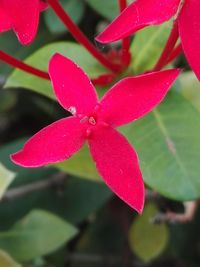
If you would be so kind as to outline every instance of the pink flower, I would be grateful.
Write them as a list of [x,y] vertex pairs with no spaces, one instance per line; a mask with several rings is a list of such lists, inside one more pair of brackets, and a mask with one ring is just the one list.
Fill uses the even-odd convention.
[[152,73],[135,77],[129,77],[120,81],[111,88],[100,101],[91,82],[83,70],[69,59],[62,56],[56,53],[50,61],[49,72],[54,89],[55,94],[62,107],[71,112],[73,116],[62,119],[48,126],[37,133],[27,142],[22,150],[16,153],[11,156],[13,162],[24,167],[38,167],[66,160],[79,150],[85,142],[88,142],[91,154],[98,170],[108,186],[123,200],[139,212],[142,212],[144,201],[144,187],[141,172],[139,166],[137,154],[122,134],[115,130],[116,127],[129,123],[143,116],[149,112],[162,101],[167,92],[179,73],[179,70],[174,69]]
[[200,79],[200,50],[199,46],[200,42],[200,0],[137,0],[129,6],[96,38],[98,42],[104,43],[113,42],[128,36],[141,29],[147,26],[160,24],[168,20],[172,17],[177,14],[178,15],[177,20],[178,21],[179,33],[181,40],[183,49],[189,63],[199,79]]
[[39,0],[0,0],[0,32],[3,32],[7,31],[11,29],[15,32],[21,44],[26,45],[32,42],[37,32],[39,20],[39,15],[40,11],[44,10],[47,6],[43,1]]

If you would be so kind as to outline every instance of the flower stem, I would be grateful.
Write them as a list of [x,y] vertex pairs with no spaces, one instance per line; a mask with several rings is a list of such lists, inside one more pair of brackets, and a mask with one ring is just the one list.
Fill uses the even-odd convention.
[[180,44],[176,46],[170,55],[166,63],[166,65],[170,63],[176,59],[183,51],[182,49],[182,45]]
[[109,61],[107,59],[103,54],[99,52],[96,48],[88,39],[84,34],[77,26],[72,20],[68,14],[65,11],[60,4],[59,1],[51,0],[47,0],[47,1],[55,13],[63,23],[68,29],[75,39],[87,49],[98,61],[108,69],[112,71],[112,72],[116,72],[120,71],[121,68],[122,67]]
[[[130,39],[129,37],[122,39],[122,47],[121,54],[122,52],[121,56],[122,64],[126,66],[128,66],[131,60],[131,55],[129,51],[130,47]],[[127,0],[118,0],[119,2],[119,7],[121,13],[127,6]]]
[[98,77],[94,79],[92,79],[92,81],[93,85],[100,86],[104,86],[110,84],[112,81],[113,83],[114,77],[115,79],[116,74],[110,73],[105,73],[107,74],[103,74]]
[[127,6],[127,0],[117,0],[119,1],[119,5],[120,11],[121,13]]
[[48,73],[47,73],[43,71],[33,67],[21,61],[0,50],[0,60],[11,66],[15,68],[17,68],[28,73],[36,76],[41,78],[49,80],[50,79]]
[[175,20],[171,31],[165,46],[161,55],[153,70],[156,71],[161,70],[165,65],[171,53],[172,52],[177,41],[179,36],[178,31],[178,27],[177,20]]

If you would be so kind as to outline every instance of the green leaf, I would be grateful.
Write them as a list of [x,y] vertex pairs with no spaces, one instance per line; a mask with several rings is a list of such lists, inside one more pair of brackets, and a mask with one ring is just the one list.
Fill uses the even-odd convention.
[[[119,15],[119,10],[118,1],[114,0],[109,1],[105,0],[86,0],[87,3],[97,12],[101,15],[105,17],[106,18],[111,21],[112,20],[117,16]],[[132,1],[133,0],[128,0],[128,3],[131,3]]]
[[1,250],[0,251],[0,266],[3,267],[19,267],[22,265],[20,265],[13,260],[7,253]]
[[[33,66],[38,67],[42,70],[47,71],[49,59],[56,53],[60,53],[70,58],[82,67],[87,74],[92,78],[96,77],[101,74],[105,72],[104,68],[100,66],[96,59],[92,56],[81,46],[75,43],[71,42],[57,42],[45,46],[37,51],[25,60],[25,62]],[[15,70],[9,77],[5,85],[5,88],[17,88],[21,87],[27,89],[29,89],[46,96],[54,99],[54,95],[50,81],[45,80],[26,73],[19,70]]]
[[115,204],[108,207],[105,207],[96,213],[92,218],[88,226],[80,237],[76,244],[76,253],[83,255],[90,255],[92,259],[96,257],[96,255],[107,255],[109,260],[109,255],[113,255],[110,264],[103,260],[98,262],[90,261],[74,261],[70,267],[103,267],[107,266],[120,267],[122,266],[123,256],[122,252],[124,248],[124,244],[126,243],[126,238],[120,223],[120,219],[129,215],[124,211],[123,206],[118,205],[119,203],[115,202]]
[[142,216],[136,218],[132,224],[129,231],[129,240],[130,246],[132,250],[142,261],[147,262],[148,262],[157,257],[163,252],[167,245],[169,237],[169,234],[168,229],[165,224],[160,225],[152,224],[150,221],[157,213],[158,212],[156,208],[153,204],[148,204],[145,208],[143,213]]
[[5,113],[9,111],[14,107],[17,102],[17,97],[15,93],[14,95],[14,93],[10,91],[11,92],[7,91],[1,91],[0,100],[0,114],[3,113]]
[[[62,194],[58,194],[57,189],[53,190],[50,188],[46,190],[31,193],[14,201],[4,202],[0,203],[0,219],[2,216],[5,220],[0,220],[0,229],[6,230],[17,220],[18,220],[32,209],[44,209],[57,214],[58,215],[73,223],[79,223],[86,219],[90,214],[100,208],[104,204],[106,203],[112,194],[108,187],[103,183],[89,181],[72,177],[67,177],[66,185],[63,185],[63,190]],[[17,177],[12,184],[12,187],[16,187],[49,178],[56,174],[57,170],[50,167],[38,168],[37,169],[23,168],[19,167],[11,162],[8,155],[20,149],[26,140],[19,140],[8,145],[2,146],[0,152],[0,159],[6,167],[13,171],[17,174]],[[91,165],[94,166],[93,162]]]
[[66,183],[62,188],[62,194],[59,194],[58,190],[50,188],[48,189],[30,193],[23,197],[13,200],[15,201],[2,202],[0,206],[0,218],[3,217],[4,219],[0,221],[0,229],[6,230],[17,220],[23,216],[28,212],[33,209],[44,209],[54,213],[72,223],[80,223],[85,220],[94,212],[100,208],[109,200],[112,195],[112,193],[106,185],[102,183],[98,183],[81,179],[73,178],[68,176]]
[[15,173],[8,170],[0,163],[0,201],[3,196],[3,195],[15,177]]
[[89,148],[85,145],[79,152],[74,155],[69,159],[65,161],[55,165],[52,165],[66,172],[67,173],[74,175],[91,180],[97,181],[101,182],[102,180],[99,175],[96,169],[95,164],[91,157],[89,150]]
[[[64,9],[69,15],[73,20],[76,23],[78,23],[81,19],[84,13],[84,2],[79,0],[62,0],[60,1],[62,5],[62,6]],[[60,34],[66,31],[67,29],[63,24],[58,18],[55,14],[52,9],[48,9],[44,14],[46,24],[50,31],[55,34]]]
[[190,71],[183,73],[180,77],[181,88],[181,92],[185,98],[189,100],[199,112],[200,110],[200,84],[194,73],[191,71]]
[[[84,220],[88,218],[88,216],[100,208],[109,200],[112,195],[112,193],[108,187],[103,183],[98,183],[90,181],[79,179],[68,179],[66,186],[63,196],[54,208],[56,213],[57,209],[63,210],[61,214],[69,221],[75,223],[79,223]],[[53,207],[53,202],[51,199],[51,204]],[[65,205],[61,205],[64,201]],[[57,196],[57,202],[59,199]]]
[[147,185],[162,194],[170,198],[183,201],[195,199],[200,196],[200,181],[199,177],[200,169],[199,158],[200,144],[199,140],[200,126],[200,119],[199,112],[193,107],[191,103],[184,99],[183,96],[176,92],[170,92],[164,102],[150,114],[132,124],[126,126],[121,129],[135,147],[139,155],[140,161],[144,179]]
[[149,70],[154,66],[158,59],[163,49],[170,32],[171,28],[171,22],[168,22],[161,25],[157,26],[146,27],[146,28],[136,33],[133,41],[131,47],[131,51],[133,58],[131,68],[133,69],[134,73],[138,73]]
[[77,229],[73,226],[54,215],[45,211],[39,210],[34,210],[25,217],[13,227],[10,231],[4,232],[0,232],[0,247],[4,250],[8,252],[13,258],[19,261],[28,261],[37,257],[48,254],[56,250],[74,237],[77,233]]

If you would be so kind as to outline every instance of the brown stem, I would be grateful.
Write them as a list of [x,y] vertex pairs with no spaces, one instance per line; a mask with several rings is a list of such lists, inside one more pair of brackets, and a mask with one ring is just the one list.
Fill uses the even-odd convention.
[[66,180],[67,176],[65,173],[60,173],[56,174],[50,178],[49,179],[36,182],[14,188],[7,191],[1,201],[10,201],[23,197],[28,194],[34,192],[36,192],[44,190],[56,185],[60,185],[61,184]]
[[182,213],[182,214],[169,211],[165,213],[160,213],[155,216],[152,220],[153,223],[162,223],[166,222],[173,223],[186,223],[192,221],[194,218],[197,210],[198,204],[198,199],[197,201],[193,201],[187,202],[184,203],[184,213]]

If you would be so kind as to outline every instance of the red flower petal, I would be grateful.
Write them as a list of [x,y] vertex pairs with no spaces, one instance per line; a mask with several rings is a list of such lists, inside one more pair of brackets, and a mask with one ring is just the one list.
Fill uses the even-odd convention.
[[169,70],[161,71],[142,75],[135,77],[126,78],[122,80],[112,87],[105,95],[100,103],[101,107],[99,111],[99,115],[102,119],[110,124],[115,127],[128,123],[145,115],[153,109],[157,105],[163,100],[167,92],[178,75],[180,71],[177,69],[173,69]]
[[42,1],[40,1],[39,5],[40,3],[40,11],[44,11],[48,6],[48,4]]
[[129,6],[96,38],[97,41],[103,43],[113,42],[128,36],[140,29],[146,26],[151,25],[155,25],[160,24],[170,19],[177,11],[180,0],[137,0]]
[[185,1],[185,3],[181,11],[179,18],[179,30],[182,43],[182,46],[185,54],[188,61],[198,78],[200,81],[200,1],[198,0],[187,0],[189,1]]
[[80,120],[78,118],[70,117],[65,119],[62,119],[44,128],[36,134],[27,142],[22,150],[16,153],[11,156],[12,161],[16,164],[25,167],[39,167],[44,165],[61,161],[67,159],[80,149],[83,144],[85,140],[85,124],[80,124]]
[[3,32],[8,30],[11,29],[11,22],[9,17],[5,11],[1,6],[0,9],[0,32]]
[[59,102],[65,109],[70,110],[70,108],[75,109],[77,114],[82,114],[86,115],[92,111],[97,103],[97,96],[96,91],[88,77],[79,66],[69,59],[59,54],[55,54],[50,61],[49,68],[49,74],[51,78],[53,85],[55,94]]
[[124,136],[123,136],[115,130],[109,127],[99,127],[98,129],[92,132],[91,139],[89,139],[89,145],[91,153],[93,158],[96,163],[96,167],[108,186],[124,201],[129,205],[140,213],[142,212],[144,204],[144,186],[139,166],[137,154],[127,141]]
[[37,32],[38,25],[39,19],[39,0],[4,0],[4,3],[5,9],[11,20],[13,27],[13,29],[18,37],[19,41],[24,45],[26,45],[32,42]]

